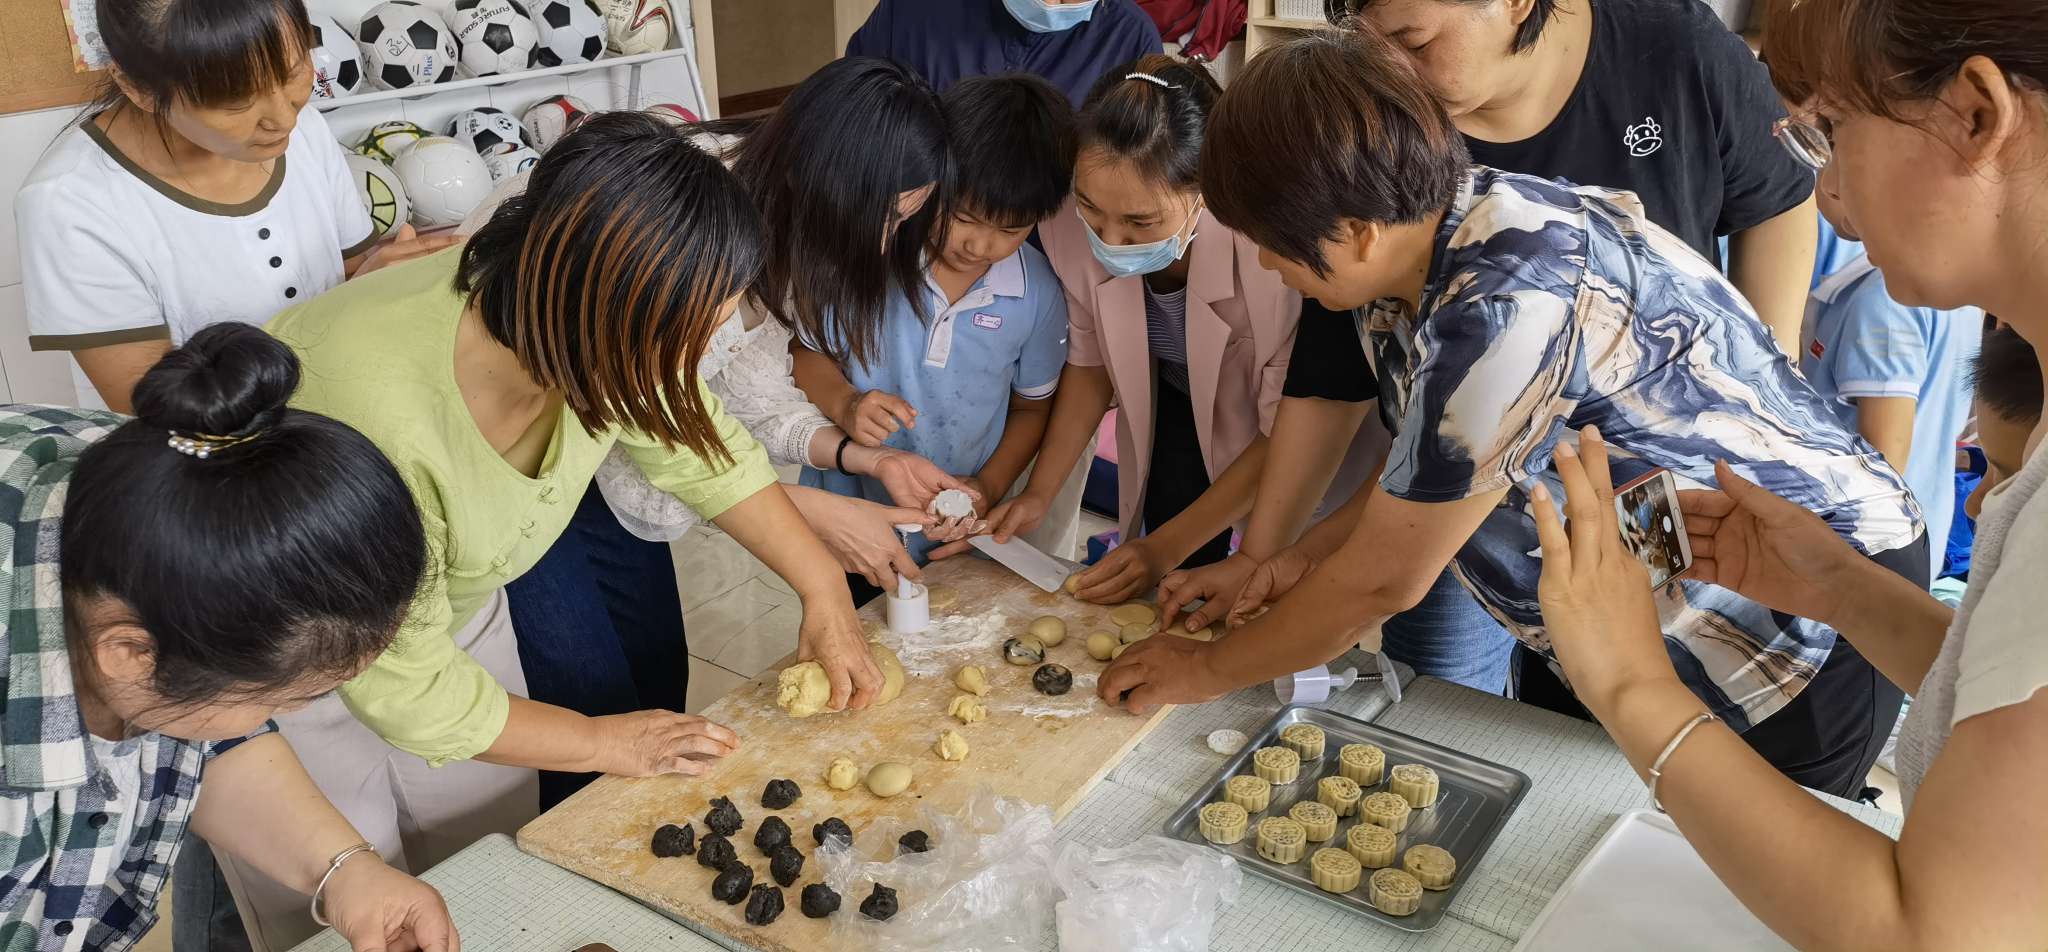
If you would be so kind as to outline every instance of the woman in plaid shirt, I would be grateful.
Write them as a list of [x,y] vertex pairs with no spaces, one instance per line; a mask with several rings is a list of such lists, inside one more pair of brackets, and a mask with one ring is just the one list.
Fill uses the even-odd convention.
[[0,407],[0,594],[6,655],[0,685],[0,952],[129,949],[152,927],[174,853],[189,824],[221,849],[314,896],[315,909],[359,950],[460,949],[445,907],[434,889],[384,864],[313,784],[268,720],[330,691],[386,649],[422,577],[426,552],[419,515],[398,473],[365,437],[327,417],[284,407],[300,378],[296,359],[285,346],[246,324],[209,326],[150,370],[134,391],[138,420],[103,412],[20,406]]

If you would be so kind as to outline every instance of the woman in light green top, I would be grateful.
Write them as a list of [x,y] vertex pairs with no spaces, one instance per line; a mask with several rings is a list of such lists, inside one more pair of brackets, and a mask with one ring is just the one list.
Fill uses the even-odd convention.
[[[698,773],[739,744],[731,731],[697,717],[658,710],[595,718],[525,699],[516,657],[505,652],[501,588],[536,563],[565,528],[597,468],[616,443],[658,485],[719,526],[789,583],[803,601],[799,655],[822,663],[834,681],[832,707],[864,707],[880,684],[838,564],[780,489],[763,450],[695,377],[709,338],[758,271],[760,224],[749,198],[723,166],[663,121],[633,112],[595,116],[556,144],[534,169],[527,192],[505,203],[465,246],[387,269],[278,315],[268,329],[298,351],[306,372],[293,406],[328,414],[365,432],[392,460],[419,500],[433,557],[427,584],[389,652],[339,691],[349,714],[402,754],[350,740],[362,727],[332,719],[279,725],[344,811],[366,832],[389,828],[409,845],[438,834],[456,849],[462,838],[515,827],[534,812],[533,769],[624,774]],[[244,909],[266,907],[242,882]]]

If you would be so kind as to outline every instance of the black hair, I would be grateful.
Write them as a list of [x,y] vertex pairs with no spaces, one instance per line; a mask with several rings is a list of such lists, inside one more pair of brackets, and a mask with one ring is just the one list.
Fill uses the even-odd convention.
[[1054,215],[1068,199],[1077,147],[1075,112],[1066,96],[1041,77],[1022,73],[967,78],[948,89],[942,97],[955,146],[953,186],[949,190],[953,208],[999,228],[1031,227]]
[[1345,220],[1384,224],[1414,224],[1445,210],[1456,196],[1471,163],[1463,139],[1409,58],[1375,29],[1350,29],[1305,34],[1261,53],[1233,83],[1216,108],[1202,157],[1206,199],[1217,219],[1269,251],[1326,275],[1329,269],[1321,245],[1338,234]]
[[[151,99],[158,117],[169,104],[209,107],[240,103],[287,84],[312,47],[312,27],[303,0],[97,0],[97,22],[110,62],[132,88]],[[94,115],[124,99],[123,93],[110,80],[86,115]]]
[[[1148,178],[1185,191],[1201,187],[1200,154],[1211,112],[1223,91],[1201,63],[1179,60],[1164,54],[1151,54],[1113,68],[1098,79],[1083,102],[1078,120],[1081,147],[1100,147],[1121,160],[1132,162]],[[1150,76],[1157,81],[1132,76]]]
[[2010,423],[2031,425],[2038,422],[2042,415],[2044,398],[2042,369],[2035,349],[2010,326],[1997,324],[1994,319],[1988,319],[1979,353],[1974,362],[1973,376],[1976,400]]
[[[844,367],[853,359],[865,363],[876,354],[879,328],[892,287],[922,287],[925,249],[943,245],[946,197],[939,193],[949,180],[949,138],[942,103],[929,84],[910,68],[889,60],[847,56],[826,65],[801,82],[773,114],[749,130],[737,148],[732,168],[753,197],[765,225],[765,263],[749,297],[761,308]],[[917,212],[897,222],[897,195],[929,185],[935,190]],[[920,319],[926,314],[923,294],[908,295]],[[896,224],[883,252],[883,234],[890,223]]]
[[[1513,53],[1520,54],[1534,47],[1555,16],[1558,0],[1533,0],[1529,15],[1519,25],[1511,47]],[[1375,0],[1326,0],[1326,17],[1334,24],[1343,24],[1346,19],[1370,7]],[[1465,4],[1486,4],[1500,2],[1503,0],[1442,0]]]
[[723,306],[754,281],[761,264],[762,228],[751,201],[737,179],[716,159],[691,142],[693,131],[646,113],[622,111],[594,114],[553,145],[535,166],[524,191],[501,205],[465,245],[455,289],[471,296],[492,339],[514,352],[524,370],[544,387],[556,389],[587,431],[627,427],[723,464],[732,460],[704,399],[696,369],[725,313]]
[[[63,510],[60,576],[74,653],[91,657],[78,624],[83,600],[111,596],[153,640],[153,691],[174,707],[222,698],[267,696],[311,678],[352,676],[389,646],[422,581],[428,559],[420,512],[397,470],[368,438],[333,418],[285,406],[300,380],[299,361],[286,345],[249,324],[225,323],[205,328],[150,369],[133,390],[138,416],[85,450],[71,475]],[[166,445],[174,435],[245,439],[197,458]]]

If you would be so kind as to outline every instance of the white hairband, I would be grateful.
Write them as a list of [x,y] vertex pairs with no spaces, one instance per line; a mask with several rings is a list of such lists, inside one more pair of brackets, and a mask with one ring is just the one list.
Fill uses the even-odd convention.
[[1179,88],[1159,77],[1147,73],[1135,72],[1125,76],[1124,80],[1140,80],[1152,83],[1166,89],[1174,89]]

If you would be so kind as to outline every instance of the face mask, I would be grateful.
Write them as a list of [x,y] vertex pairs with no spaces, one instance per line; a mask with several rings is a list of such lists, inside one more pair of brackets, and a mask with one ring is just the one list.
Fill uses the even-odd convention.
[[1067,30],[1089,19],[1099,0],[1088,0],[1082,3],[1053,5],[1044,0],[1004,0],[1004,4],[1010,14],[1026,29],[1036,33],[1051,33]]
[[[1129,245],[1110,245],[1104,242],[1084,218],[1083,226],[1095,257],[1113,278],[1149,274],[1161,270],[1182,257],[1195,236],[1191,234],[1184,242],[1178,230],[1168,238],[1149,243]],[[1184,230],[1201,208],[1198,203],[1180,228]]]

